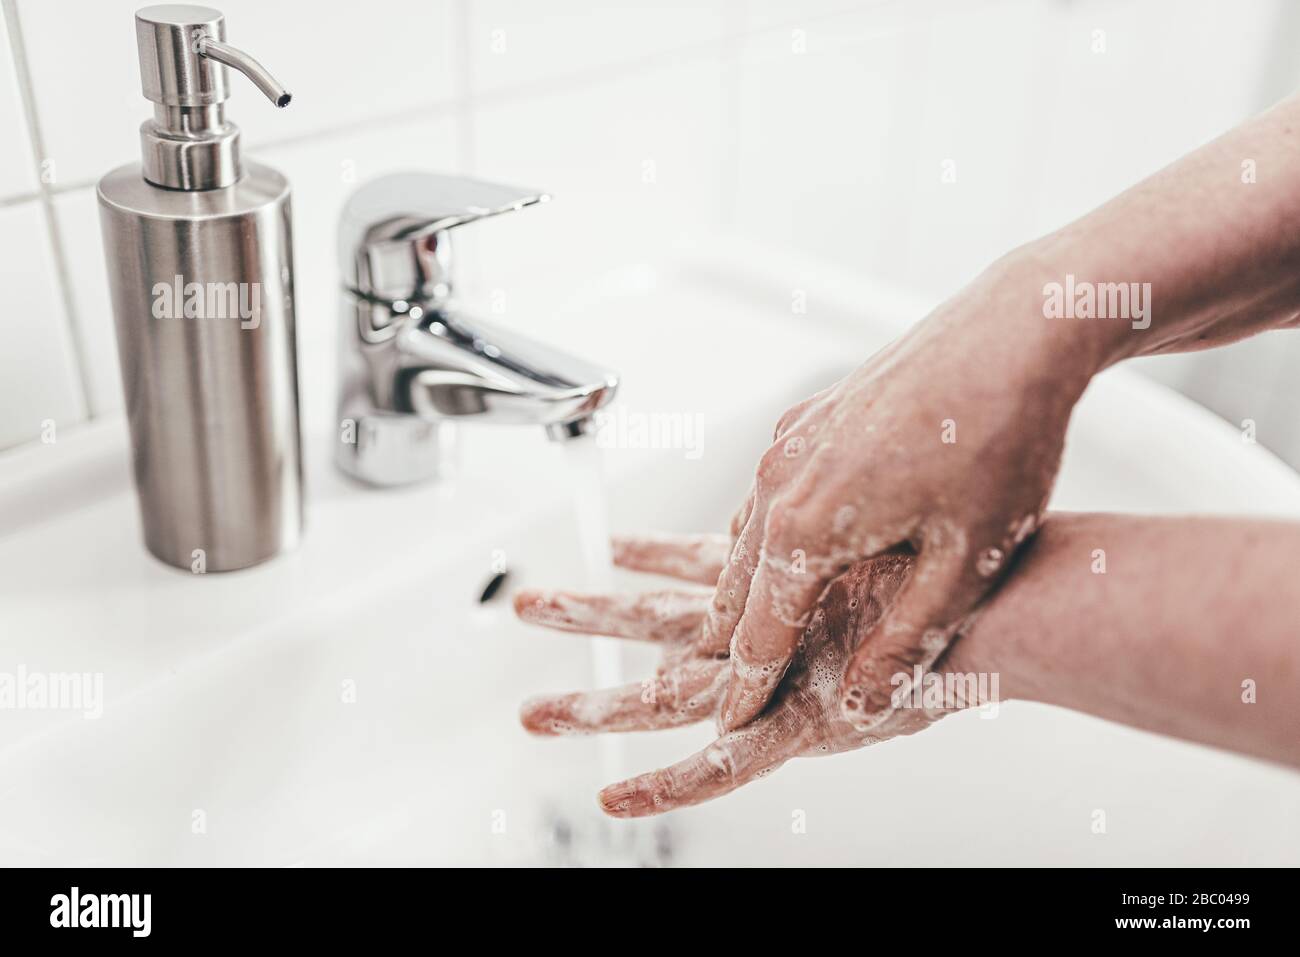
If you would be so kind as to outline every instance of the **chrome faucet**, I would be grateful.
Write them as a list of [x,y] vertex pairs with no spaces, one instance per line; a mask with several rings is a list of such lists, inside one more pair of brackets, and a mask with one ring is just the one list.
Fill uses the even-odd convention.
[[595,412],[612,400],[618,384],[617,374],[463,314],[453,297],[450,229],[484,218],[550,200],[547,194],[463,178],[420,173],[384,175],[358,189],[344,206],[339,233],[342,275],[339,415],[342,429],[335,462],[346,473],[368,483],[386,487],[437,477],[442,466],[441,424],[452,421],[542,425],[551,438],[561,440],[589,432]]

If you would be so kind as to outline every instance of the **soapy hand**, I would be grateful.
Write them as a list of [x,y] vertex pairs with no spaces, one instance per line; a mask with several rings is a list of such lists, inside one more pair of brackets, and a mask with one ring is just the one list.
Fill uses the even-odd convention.
[[[788,668],[765,713],[742,728],[724,733],[705,749],[679,763],[605,788],[599,795],[603,810],[617,817],[635,817],[656,814],[718,797],[775,769],[791,757],[838,753],[923,729],[948,712],[901,706],[867,735],[855,729],[840,708],[840,689],[844,671],[865,635],[869,635],[904,584],[913,559],[892,552],[858,563],[829,585],[797,642]],[[525,728],[540,735],[561,735],[670,728],[712,719],[718,711],[730,671],[726,651],[719,653],[701,641],[701,629],[710,605],[710,590],[696,587],[627,595],[585,595],[566,592],[522,591],[515,596],[515,609],[522,620],[566,631],[655,642],[662,647],[662,660],[653,679],[619,688],[537,697],[525,703],[520,714]],[[731,539],[723,536],[624,538],[613,543],[616,565],[670,576],[702,584],[714,582],[731,549]]]
[[722,572],[703,627],[702,646],[712,652],[730,651],[730,672],[719,723],[724,732],[738,729],[762,714],[795,658],[799,641],[829,583],[857,562],[901,548],[915,555],[915,569],[886,611],[864,628],[845,670],[840,705],[859,733],[881,728],[891,713],[889,675],[932,666],[979,601],[999,579],[1013,553],[1040,523],[1057,472],[1070,412],[1089,376],[1060,361],[1046,364],[1031,333],[1019,337],[988,328],[980,316],[1004,313],[1011,307],[978,285],[943,307],[839,383],[789,410],[777,425],[774,443],[762,457],[735,544]]

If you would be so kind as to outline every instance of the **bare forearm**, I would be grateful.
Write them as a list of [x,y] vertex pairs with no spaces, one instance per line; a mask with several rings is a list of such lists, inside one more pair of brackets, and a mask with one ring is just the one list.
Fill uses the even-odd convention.
[[1051,516],[967,636],[956,642],[948,670],[999,672],[1002,696],[1052,703],[1146,729],[1300,766],[1300,594],[1293,581],[1300,558],[1300,525],[1249,520],[1058,514]]
[[[1017,341],[1042,341],[1053,363],[1082,367],[1089,375],[1127,357],[1201,349],[1230,342],[1269,329],[1295,325],[1300,314],[1300,97],[1291,98],[1144,180],[1077,221],[1008,255],[990,270],[987,279],[1002,290],[999,299],[1014,310]],[[1127,303],[1127,316],[1108,315],[1105,288],[1120,285],[1140,299],[1146,316],[1137,316],[1138,301]],[[1047,316],[1048,287],[1061,290],[1066,315]],[[1006,311],[993,322],[1006,323]]]

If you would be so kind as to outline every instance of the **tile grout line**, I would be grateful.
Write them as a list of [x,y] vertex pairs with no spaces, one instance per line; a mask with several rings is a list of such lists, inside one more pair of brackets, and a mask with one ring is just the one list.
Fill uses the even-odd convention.
[[40,192],[26,192],[11,195],[0,198],[0,209],[17,206],[30,201],[38,200],[40,197]]
[[94,420],[99,413],[92,399],[86,344],[73,300],[67,258],[49,184],[45,180],[42,169],[45,158],[44,143],[38,119],[36,101],[17,8],[15,0],[0,0],[0,12],[7,24],[10,44],[23,112],[27,123],[40,190],[33,198],[40,201],[45,216],[47,233],[55,270],[55,279],[64,310],[64,325],[72,349],[81,409],[87,420]]
[[[454,100],[438,100],[405,110],[368,118],[354,123],[313,130],[285,137],[252,142],[247,145],[247,149],[254,152],[270,151],[307,145],[367,130],[381,130],[387,127],[395,127],[422,118],[434,117],[450,113],[457,108],[458,102]],[[48,195],[57,197],[95,188],[98,182],[97,178],[50,184],[47,189]],[[43,195],[39,192],[18,194],[0,199],[0,208],[38,199]]]
[[476,110],[474,98],[476,90],[473,50],[472,19],[470,0],[457,0],[455,5],[456,29],[458,36],[458,106],[456,111],[458,164],[463,175],[473,175],[475,170],[477,152],[476,133]]
[[438,99],[413,107],[389,113],[369,116],[365,119],[312,130],[283,137],[251,141],[245,145],[249,151],[270,150],[298,146],[332,138],[338,135],[348,135],[359,131],[381,129],[387,126],[399,125],[423,117],[436,116],[453,111],[458,105],[454,99]]
[[[725,31],[717,37],[683,44],[600,65],[555,74],[492,89],[468,91],[466,99],[471,108],[502,106],[588,87],[594,84],[703,59],[718,58],[723,40],[738,45],[743,41],[782,31],[794,26],[833,21],[842,17],[905,6],[905,0],[856,0],[847,6],[797,19],[782,20],[760,26],[745,25]],[[438,100],[441,109],[455,108],[458,101]],[[463,24],[468,44],[468,15]],[[421,113],[430,107],[419,107]]]
[[[457,101],[451,133],[456,170],[459,175],[472,177],[478,173],[478,138],[479,134],[478,109],[476,100],[478,73],[476,62],[474,15],[471,0],[453,0],[451,33],[455,39],[455,72],[452,82]],[[484,266],[479,256],[470,255],[469,267],[461,274],[466,283],[471,285],[479,282],[483,277]]]
[[[722,54],[707,41],[683,45],[618,62],[544,78],[540,81],[504,87],[489,91],[482,98],[493,107],[589,86],[594,83],[660,68],[682,60],[718,55],[723,58],[736,56],[738,41],[787,28],[790,23],[818,22],[893,4],[899,0],[870,0],[796,21],[784,21],[755,28],[745,26],[726,31],[720,37]],[[271,150],[308,144],[344,134],[402,124],[419,118],[475,110],[473,60],[466,55],[461,62],[458,80],[463,89],[457,96],[432,100],[410,108],[369,117],[359,121],[311,130],[289,136],[249,142],[250,150]],[[47,186],[48,193],[56,196],[95,186],[96,179],[63,184],[54,183]],[[470,39],[469,0],[459,0],[460,19],[457,27],[467,48]],[[36,198],[40,194],[30,193],[0,199],[0,206],[10,205]],[[12,0],[0,0],[6,6]],[[472,125],[472,116],[466,121]]]

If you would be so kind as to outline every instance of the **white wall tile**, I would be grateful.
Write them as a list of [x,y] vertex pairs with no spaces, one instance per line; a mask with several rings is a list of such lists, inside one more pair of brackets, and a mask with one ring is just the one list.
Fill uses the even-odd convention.
[[493,91],[642,59],[674,50],[705,47],[718,39],[729,23],[727,0],[670,0],[652,3],[622,1],[595,4],[585,0],[549,0],[543,4],[526,0],[479,0],[470,4],[469,41],[476,90]]
[[1043,78],[1057,90],[1054,102],[1035,117],[1045,150],[1039,188],[1041,229],[1056,228],[1265,108],[1260,99],[1266,64],[1282,12],[1277,0],[1258,0],[1247,5],[1233,0],[1151,0],[1138,4],[1115,0],[1094,0],[1090,3],[1065,5],[1056,29],[1042,40],[1054,47],[1055,75]]
[[[1040,5],[1031,0],[989,0],[972,4],[933,3],[871,6],[842,15],[811,18],[796,38],[785,28],[746,35],[740,53],[737,199],[737,225],[759,236],[792,243],[834,262],[915,285],[944,288],[955,286],[1030,230],[1019,185],[1032,156],[1025,152],[1032,135],[1030,111],[1034,72],[1034,41]],[[946,182],[946,169],[955,170],[955,182]]]
[[[821,20],[873,9],[880,13],[892,6],[896,8],[908,8],[913,12],[944,0],[856,0],[802,0],[797,5],[785,0],[736,0],[735,7],[747,31],[780,29],[790,35],[799,30],[806,30],[810,25],[817,26]],[[987,0],[961,0],[966,3],[981,3]]]
[[554,202],[464,228],[456,238],[461,285],[504,292],[509,313],[536,304],[535,290],[523,287],[521,275],[547,276],[557,283],[581,284],[603,268],[624,263],[655,260],[676,240],[718,228],[721,221],[725,100],[717,62],[689,60],[572,90],[485,106],[475,116],[477,174],[486,179],[546,190],[554,196]]
[[[1263,68],[1281,12],[1277,0],[1261,0],[1246,9],[1231,0],[1049,3],[1031,0],[857,4],[820,3],[803,19],[764,0],[753,0],[746,6],[747,32],[739,47],[737,223],[750,231],[789,240],[821,256],[938,293],[952,292],[1000,254],[1082,213],[1259,109]],[[1093,53],[1094,30],[1104,30],[1105,53]],[[791,22],[799,23],[802,56],[793,49]],[[940,176],[947,160],[956,181]]]
[[66,331],[65,318],[57,288],[41,203],[32,201],[0,209],[0,289],[4,289],[5,307],[0,313],[0,395],[0,449],[40,437],[45,419],[54,421],[57,431],[76,424],[84,417]]
[[[419,4],[395,0],[368,0],[362,8],[305,5],[284,0],[224,0],[216,6],[226,14],[227,40],[258,58],[295,95],[290,107],[277,111],[242,77],[234,76],[226,116],[242,128],[246,147],[419,109],[426,104],[452,100],[459,96],[456,35],[451,14],[452,0],[425,0]],[[139,158],[138,125],[152,115],[152,105],[141,96],[133,16],[142,0],[18,0],[44,142],[61,184],[89,183],[116,166]]]
[[52,202],[60,230],[71,286],[72,305],[76,312],[78,328],[84,342],[85,370],[90,404],[96,415],[108,415],[122,411],[123,401],[115,334],[95,190],[91,188],[82,188],[54,196]]
[[1003,253],[1035,236],[1037,224],[1031,172],[1045,161],[1035,118],[1052,107],[1040,94],[1047,61],[1041,40],[1054,21],[1055,5],[1034,0],[988,0],[947,8],[917,32],[916,58],[907,63],[906,88],[916,99],[903,98],[914,110],[896,128],[898,139],[893,148],[908,159],[894,167],[898,190],[891,194],[886,250],[894,255],[889,267],[899,281],[945,294],[962,286]]
[[0,15],[0,199],[36,192],[39,187],[27,125],[23,113],[7,25]]

